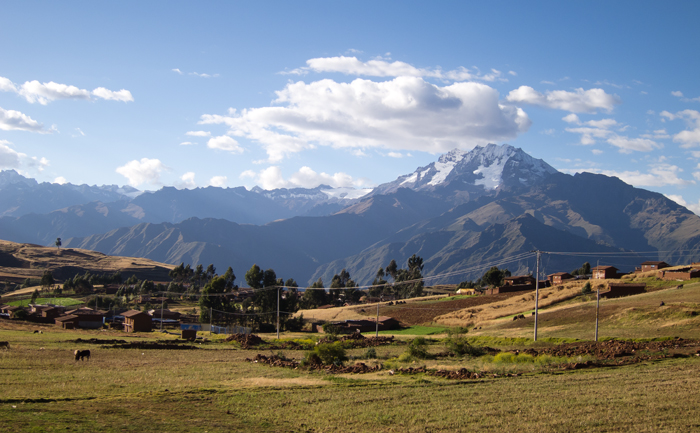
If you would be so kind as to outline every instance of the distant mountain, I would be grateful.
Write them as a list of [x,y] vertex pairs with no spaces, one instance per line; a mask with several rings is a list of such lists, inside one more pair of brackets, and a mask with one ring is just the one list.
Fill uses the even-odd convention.
[[394,191],[400,188],[408,188],[418,191],[425,191],[447,200],[454,205],[474,200],[482,195],[494,195],[503,188],[520,189],[536,185],[557,171],[543,160],[533,158],[520,149],[505,144],[501,145],[490,144],[484,147],[478,146],[468,152],[455,149],[441,156],[438,161],[417,169],[413,173],[401,176],[396,180],[379,186],[372,191],[372,195],[379,195]]
[[40,183],[33,179],[24,177],[13,170],[0,171],[0,217],[5,216],[17,217],[32,213],[40,214],[67,207],[96,201],[109,202],[133,198],[141,192],[129,186],[120,187],[115,185],[99,186],[60,184],[44,182]]
[[323,216],[333,214],[370,191],[348,188],[334,188],[324,185],[311,189],[280,189],[268,191],[256,187],[250,191],[243,187],[231,188],[212,187],[189,189],[177,189],[173,187],[165,187],[157,191],[143,193],[131,187],[74,185],[70,184],[38,183],[33,179],[25,178],[13,170],[0,172],[0,238],[18,242],[28,242],[49,245],[58,237],[66,238],[100,233],[145,222],[154,223],[168,222],[178,223],[192,217],[225,219],[243,224],[264,224],[272,221],[300,216]]
[[[29,241],[36,238],[50,245],[61,232],[65,246],[97,250],[109,254],[143,257],[168,263],[213,264],[220,270],[232,266],[239,278],[255,263],[264,268],[273,268],[281,278],[294,278],[302,285],[320,278],[327,282],[344,267],[359,284],[370,284],[379,266],[384,267],[393,259],[402,266],[413,253],[423,257],[425,276],[450,275],[439,282],[456,282],[481,276],[490,264],[500,263],[515,273],[533,272],[534,261],[504,262],[508,258],[536,249],[547,251],[601,253],[601,262],[628,272],[644,260],[663,260],[673,265],[700,259],[700,217],[662,195],[630,186],[617,178],[587,173],[569,176],[513,147],[490,145],[465,152],[456,150],[440,157],[438,161],[376,188],[370,193],[321,187],[310,189],[247,190],[243,188],[199,188],[191,191],[168,188],[109,203],[91,202],[45,214],[0,218],[0,238]],[[573,255],[547,255],[543,263],[545,272],[571,271],[592,258]]]

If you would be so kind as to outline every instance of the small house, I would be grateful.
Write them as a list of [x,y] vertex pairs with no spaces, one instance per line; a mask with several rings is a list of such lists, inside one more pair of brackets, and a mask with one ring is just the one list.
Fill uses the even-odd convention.
[[550,285],[557,285],[561,284],[566,280],[573,279],[574,277],[570,274],[566,272],[559,272],[549,275],[548,274],[548,278]]
[[686,268],[682,268],[670,270],[661,270],[657,272],[657,278],[665,280],[673,281],[678,280],[683,281],[687,281],[693,278],[700,278],[700,268],[684,267]]
[[669,267],[670,265],[665,262],[661,261],[646,261],[641,264],[641,272],[655,271],[658,270]]
[[646,291],[646,284],[642,283],[643,284],[609,284],[609,291],[601,293],[600,296],[606,298],[615,298],[633,295],[643,293]]
[[67,311],[66,310],[65,314],[54,319],[55,324],[64,328],[68,329],[66,323],[72,323],[73,328],[94,329],[102,328],[104,321],[104,312],[98,311],[88,308],[81,308]]
[[618,269],[612,266],[597,266],[591,269],[592,273],[592,279],[619,279],[618,273]]
[[139,311],[135,310],[130,310],[123,313],[124,319],[124,330],[127,332],[150,332],[152,329],[152,316],[144,312]]

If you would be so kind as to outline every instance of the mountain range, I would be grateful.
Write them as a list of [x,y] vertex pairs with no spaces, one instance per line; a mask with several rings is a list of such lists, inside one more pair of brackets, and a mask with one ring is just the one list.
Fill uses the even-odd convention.
[[[516,274],[534,272],[535,262],[526,252],[541,250],[558,254],[545,254],[542,263],[545,274],[579,268],[584,261],[614,266],[626,272],[645,260],[663,260],[671,264],[700,260],[700,217],[662,195],[630,186],[617,178],[591,173],[568,175],[512,146],[491,144],[468,151],[454,150],[441,156],[437,161],[369,191],[344,190],[322,186],[313,189],[207,188],[183,190],[167,187],[157,191],[140,193],[130,188],[40,184],[12,172],[0,172],[0,238],[17,242],[31,242],[48,245],[61,236],[65,247],[92,249],[107,254],[143,257],[167,263],[214,264],[220,271],[231,265],[239,277],[254,264],[275,270],[279,278],[293,278],[302,285],[320,279],[326,282],[345,268],[360,285],[370,284],[379,267],[385,267],[393,258],[401,267],[413,253],[422,257],[428,283],[448,283],[477,278],[496,263]],[[55,189],[53,200],[36,205]],[[45,209],[64,203],[64,208]]]

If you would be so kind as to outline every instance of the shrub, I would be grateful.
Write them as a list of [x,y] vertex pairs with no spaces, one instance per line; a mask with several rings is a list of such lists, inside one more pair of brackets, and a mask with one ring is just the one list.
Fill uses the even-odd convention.
[[369,347],[362,357],[364,359],[376,359],[377,357],[376,351],[374,347]]
[[476,357],[481,356],[485,354],[485,350],[482,348],[473,346],[468,342],[467,338],[462,335],[458,335],[453,337],[449,337],[446,341],[446,346],[448,350],[452,353],[457,356],[462,356],[466,355]]
[[427,359],[431,357],[427,350],[427,344],[426,340],[422,337],[417,337],[409,343],[408,348],[406,353],[410,356],[415,358],[422,359]]
[[306,354],[303,365],[314,364],[331,364],[340,365],[348,359],[345,350],[339,342],[332,343],[327,343],[319,344],[311,351]]
[[587,282],[582,289],[582,294],[587,295],[585,294],[589,294],[593,291],[592,290],[590,282]]
[[340,331],[339,327],[336,325],[329,323],[324,323],[322,326],[324,333],[331,335],[337,335]]

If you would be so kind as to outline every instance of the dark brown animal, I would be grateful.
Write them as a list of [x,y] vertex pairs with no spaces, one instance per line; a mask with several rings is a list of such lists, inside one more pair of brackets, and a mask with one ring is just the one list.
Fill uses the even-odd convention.
[[75,361],[87,359],[88,361],[90,358],[90,350],[75,350],[74,354],[75,356]]
[[10,348],[9,343],[10,342],[4,341],[0,341],[0,347],[3,348],[8,349]]

